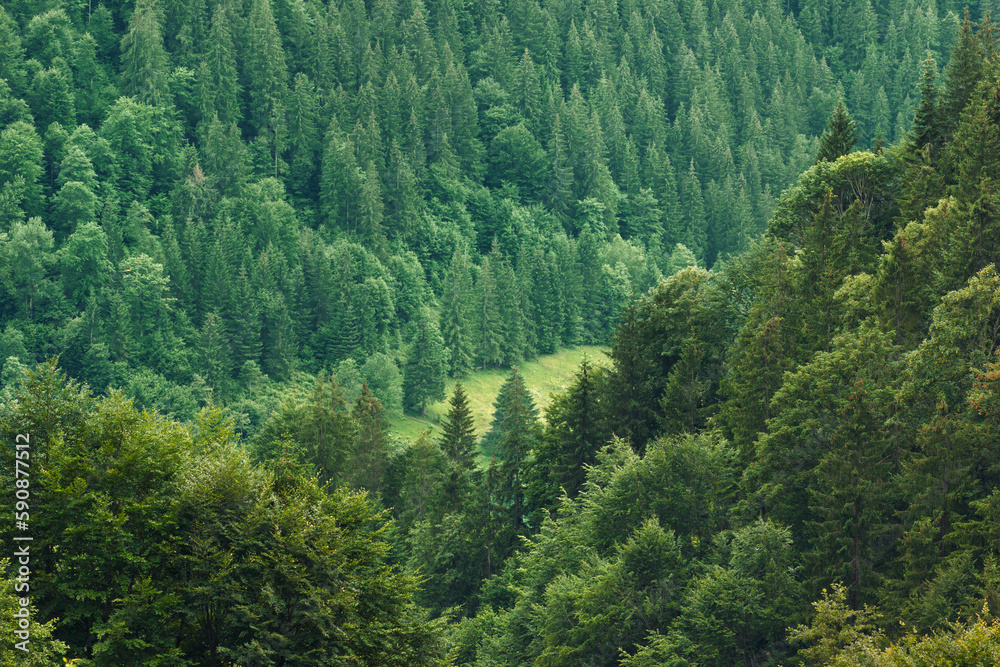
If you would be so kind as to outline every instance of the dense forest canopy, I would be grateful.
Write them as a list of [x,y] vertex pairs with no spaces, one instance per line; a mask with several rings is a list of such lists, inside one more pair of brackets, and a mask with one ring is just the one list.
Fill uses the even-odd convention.
[[[94,665],[691,665],[849,665],[992,664],[1000,661],[1000,449],[1000,273],[1000,73],[990,1],[966,8],[950,1],[517,0],[468,3],[451,0],[195,0],[107,3],[19,0],[0,5],[0,434],[31,434],[33,660],[48,665],[63,656]],[[392,435],[390,420],[445,399],[445,378],[509,368],[486,433],[476,432],[466,389],[455,383],[440,431],[406,442]],[[516,365],[580,343],[608,345],[608,363],[586,360],[542,412]],[[5,637],[13,632],[14,571],[8,560],[0,594]],[[14,450],[5,447],[0,478],[14,488]],[[4,643],[0,664],[16,664],[18,653]]]

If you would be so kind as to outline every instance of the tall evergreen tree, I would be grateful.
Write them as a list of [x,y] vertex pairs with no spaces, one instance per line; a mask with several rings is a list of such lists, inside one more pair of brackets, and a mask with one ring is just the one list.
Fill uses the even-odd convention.
[[447,365],[447,357],[444,343],[437,325],[431,319],[427,312],[422,312],[418,318],[416,324],[416,333],[408,351],[403,380],[404,405],[407,409],[423,414],[428,403],[439,401],[445,398],[444,387]]
[[915,156],[925,150],[929,150],[929,156],[933,164],[937,160],[942,136],[941,132],[939,102],[939,93],[935,81],[937,74],[937,67],[933,56],[929,52],[924,62],[920,85],[921,100],[915,112],[912,126],[909,134],[907,143],[910,153]]
[[502,387],[494,404],[495,410],[490,429],[483,438],[483,451],[492,452],[498,462],[497,477],[498,498],[507,517],[501,522],[508,526],[512,536],[517,534],[524,526],[525,502],[524,476],[526,472],[525,462],[541,437],[541,429],[538,419],[538,412],[519,372],[515,367]]
[[250,10],[247,33],[250,44],[247,51],[246,68],[251,106],[251,118],[259,135],[268,136],[273,142],[272,147],[277,155],[278,138],[284,130],[284,113],[288,91],[288,70],[281,37],[275,23],[270,0],[254,0]]
[[557,396],[546,410],[546,426],[544,438],[539,444],[539,459],[543,458],[542,452],[548,451],[549,474],[554,477],[554,482],[574,499],[583,489],[588,467],[596,463],[597,452],[609,442],[611,436],[606,417],[608,396],[604,394],[601,382],[602,373],[585,358],[564,393]]
[[369,391],[367,384],[364,384],[361,392],[351,410],[351,416],[356,426],[356,436],[349,454],[350,460],[346,481],[351,486],[358,489],[364,489],[373,494],[378,494],[382,489],[390,457],[389,446],[389,425],[382,402]]
[[164,48],[161,30],[162,18],[153,0],[139,0],[129,23],[129,32],[121,39],[122,61],[122,80],[125,93],[136,97],[141,102],[152,105],[166,104],[169,94],[167,84],[169,63],[168,56]]
[[851,152],[858,140],[855,121],[849,115],[845,106],[841,100],[837,105],[828,121],[828,126],[821,138],[820,147],[815,161],[832,161]]
[[481,265],[476,290],[476,312],[479,325],[479,336],[477,357],[482,364],[489,366],[498,366],[503,363],[506,344],[506,336],[505,323],[499,307],[499,292],[493,263],[486,257]]
[[455,384],[452,395],[449,401],[449,409],[442,427],[442,435],[439,442],[442,449],[455,466],[470,470],[475,468],[476,440],[473,419],[467,396],[460,381]]
[[454,377],[461,377],[471,370],[475,356],[473,332],[470,309],[473,297],[473,286],[466,252],[460,248],[456,248],[451,261],[441,317],[441,328],[446,346],[449,352],[449,373]]
[[[206,110],[218,115],[219,119],[224,125],[239,122],[242,116],[240,105],[241,90],[236,63],[236,50],[234,45],[232,28],[229,24],[229,14],[220,2],[213,13],[211,27],[205,56],[207,64],[206,73],[208,77],[203,95],[209,99],[203,99],[201,103]],[[211,115],[203,117],[203,121],[211,121]]]

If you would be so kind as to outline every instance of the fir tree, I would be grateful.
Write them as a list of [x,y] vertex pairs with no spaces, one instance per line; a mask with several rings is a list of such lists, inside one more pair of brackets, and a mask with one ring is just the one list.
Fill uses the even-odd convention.
[[452,395],[449,401],[449,409],[442,427],[442,435],[440,441],[441,448],[449,458],[453,464],[461,468],[470,470],[475,468],[476,440],[473,419],[467,396],[461,382],[456,382]]
[[483,439],[483,450],[493,453],[498,462],[498,498],[508,517],[505,522],[514,535],[524,526],[525,503],[524,476],[526,470],[524,464],[532,449],[536,447],[541,434],[537,410],[520,374],[515,367],[502,387],[494,404],[495,409],[490,429]]
[[599,371],[585,357],[566,392],[556,396],[546,411],[547,426],[544,439],[540,445],[540,451],[550,450],[551,465],[549,469],[554,478],[557,488],[561,487],[573,499],[582,491],[586,477],[587,467],[595,464],[597,453],[610,439],[611,435],[606,422],[607,397],[602,394]]
[[273,148],[277,150],[277,138],[282,130],[288,78],[286,59],[281,38],[275,23],[270,0],[254,0],[250,11],[247,32],[251,44],[247,51],[246,68],[251,106],[251,118],[259,134],[269,136],[273,141]]
[[968,103],[975,88],[981,78],[984,59],[983,46],[973,33],[973,27],[966,7],[957,42],[952,51],[951,57],[945,69],[945,85],[940,104],[940,114],[947,140],[958,125],[960,115]]
[[817,154],[816,161],[832,161],[851,152],[858,140],[855,122],[850,116],[841,100],[837,105],[828,122],[828,126],[821,139],[820,148]]
[[169,62],[164,46],[160,27],[161,18],[155,5],[152,0],[143,0],[138,3],[130,21],[129,31],[121,41],[122,59],[122,78],[126,94],[135,96],[142,102],[153,105],[165,103],[168,97],[167,82]]
[[[207,69],[207,84],[203,93],[206,99],[202,100],[203,108],[217,115],[224,126],[239,122],[242,116],[240,108],[240,96],[241,92],[236,63],[236,53],[228,14],[221,2],[216,8],[213,14],[206,55]],[[202,121],[211,121],[211,115],[205,115]]]
[[454,377],[464,376],[472,367],[474,360],[474,340],[469,308],[473,295],[472,277],[469,270],[467,253],[457,247],[451,261],[441,317],[442,321],[441,328],[450,359],[449,372]]
[[346,482],[354,488],[366,490],[376,495],[381,491],[389,461],[389,423],[386,417],[386,411],[379,399],[372,394],[365,383],[351,411],[351,415],[357,430],[350,453],[350,462]]
[[939,102],[939,94],[935,81],[937,73],[936,61],[929,52],[924,62],[920,85],[921,101],[915,112],[912,126],[908,138],[907,144],[910,154],[914,156],[927,149],[932,164],[936,164],[941,138],[941,132]]
[[403,387],[404,397],[404,406],[409,410],[423,414],[428,403],[439,401],[445,399],[444,386],[447,364],[447,355],[438,327],[430,318],[428,313],[424,312],[418,317],[416,334],[409,348],[404,373]]
[[479,340],[477,357],[482,364],[489,366],[498,366],[503,363],[506,340],[506,333],[502,316],[498,303],[499,296],[494,266],[490,261],[489,257],[485,257],[480,270],[476,293],[476,302],[479,325]]

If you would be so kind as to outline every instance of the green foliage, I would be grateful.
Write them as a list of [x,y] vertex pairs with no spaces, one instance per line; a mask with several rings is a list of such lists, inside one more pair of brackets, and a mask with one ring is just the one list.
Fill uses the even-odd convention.
[[838,158],[851,152],[857,142],[856,125],[844,106],[843,102],[839,102],[828,122],[828,128],[821,138],[820,149],[815,161],[834,161]]
[[[58,619],[52,642],[53,622],[37,623],[32,636],[33,656],[55,656],[67,648],[101,665],[140,660],[148,664],[196,664],[214,654],[245,663],[253,657],[266,663],[324,664],[349,654],[368,664],[437,664],[439,650],[434,627],[420,620],[411,602],[414,580],[398,574],[386,563],[385,518],[362,496],[324,490],[287,449],[266,466],[255,466],[234,439],[232,427],[216,408],[202,411],[189,429],[153,413],[139,411],[118,392],[98,400],[65,379],[50,362],[29,373],[16,400],[3,406],[3,437],[30,432],[36,542],[32,543],[32,596],[44,601],[35,618]],[[316,605],[289,605],[288,600],[308,600]],[[39,418],[46,419],[45,427],[34,428]]]
[[[444,650],[410,599],[454,622],[455,662],[462,664],[772,664],[790,657],[780,628],[800,620],[801,592],[843,581],[849,608],[878,600],[886,617],[847,654],[838,644],[823,660],[908,663],[936,650],[981,660],[992,626],[950,625],[995,602],[998,480],[995,369],[1000,142],[995,29],[982,2],[961,17],[955,3],[815,0],[747,8],[733,2],[583,3],[222,2],[46,3],[13,0],[0,9],[0,352],[6,426],[38,432],[51,526],[38,581],[52,590],[37,612],[70,651],[97,664],[431,664]],[[405,406],[421,430],[445,416],[442,439],[426,435],[411,446],[387,435]],[[609,369],[559,370],[581,342],[611,346]],[[529,383],[514,373],[499,394],[481,453],[474,446],[504,372],[539,355],[524,371],[549,376]],[[59,380],[52,364],[25,374],[35,360],[54,356],[99,397]],[[445,374],[467,379],[446,417]],[[542,423],[534,407],[542,385],[556,391]],[[372,500],[317,487],[321,482],[368,489]],[[897,619],[933,637],[898,638]],[[399,523],[391,531],[371,503],[384,503]],[[395,575],[389,561],[425,581]]]
[[461,383],[457,382],[449,402],[450,407],[443,426],[440,445],[453,464],[459,467],[468,469],[473,468],[475,464],[476,436],[467,397]]
[[404,368],[403,389],[404,407],[422,414],[428,403],[443,400],[447,358],[442,338],[437,326],[426,313],[418,318],[416,334],[408,352],[406,364]]

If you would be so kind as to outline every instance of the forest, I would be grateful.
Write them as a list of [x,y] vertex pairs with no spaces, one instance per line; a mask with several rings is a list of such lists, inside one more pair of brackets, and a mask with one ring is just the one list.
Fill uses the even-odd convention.
[[[476,667],[975,666],[1000,664],[1000,63],[991,0],[585,0],[6,0],[0,6],[0,460],[6,545],[30,535],[30,578],[13,547],[0,556],[0,664],[155,667],[325,665]],[[541,408],[518,365],[580,345],[601,346]],[[486,371],[505,372],[488,429],[476,429],[464,380]],[[393,421],[448,401],[439,427],[410,441],[394,432]],[[30,647],[18,633],[20,609],[30,613]]]

